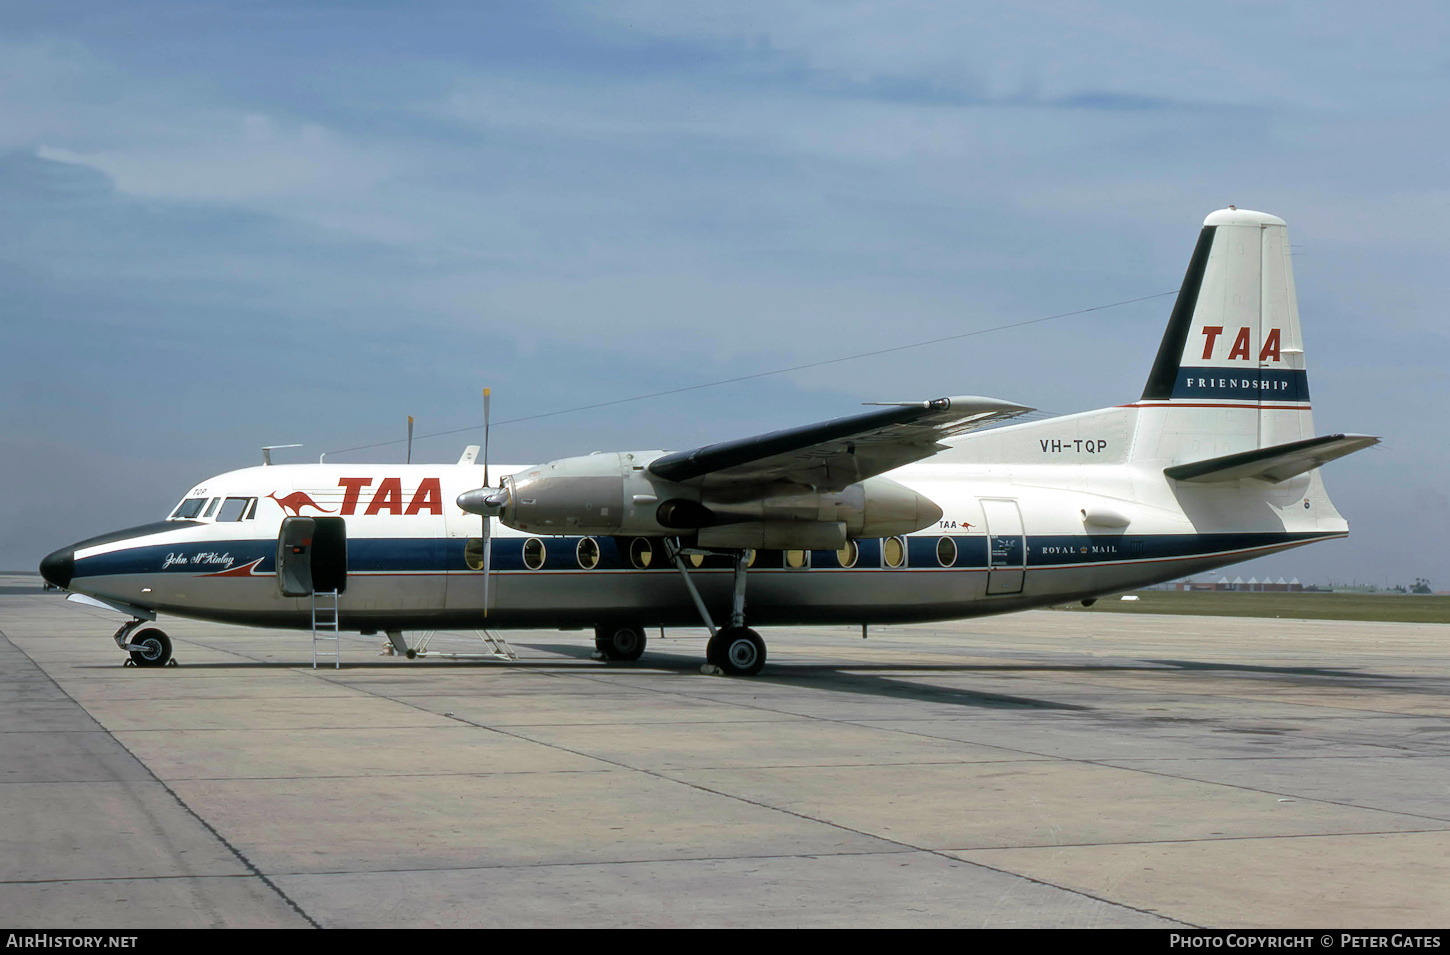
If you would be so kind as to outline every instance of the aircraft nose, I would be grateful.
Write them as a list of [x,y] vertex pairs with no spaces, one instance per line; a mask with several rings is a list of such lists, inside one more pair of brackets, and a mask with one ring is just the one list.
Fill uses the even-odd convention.
[[41,562],[38,569],[45,580],[62,589],[68,589],[74,573],[74,548],[69,547],[58,550],[48,555]]

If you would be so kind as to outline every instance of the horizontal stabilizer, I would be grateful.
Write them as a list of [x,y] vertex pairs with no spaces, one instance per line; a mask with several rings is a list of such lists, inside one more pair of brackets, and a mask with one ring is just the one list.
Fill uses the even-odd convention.
[[1253,478],[1275,483],[1282,482],[1333,460],[1378,443],[1380,439],[1374,436],[1337,434],[1312,438],[1165,468],[1165,475],[1179,481],[1201,483],[1227,482],[1248,478]]

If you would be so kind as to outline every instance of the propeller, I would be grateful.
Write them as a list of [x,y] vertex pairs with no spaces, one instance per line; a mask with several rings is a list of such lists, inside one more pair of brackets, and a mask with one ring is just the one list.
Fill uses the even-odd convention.
[[457,497],[456,504],[463,511],[480,515],[482,519],[482,533],[484,589],[484,614],[486,618],[490,609],[491,546],[491,529],[493,517],[499,515],[510,499],[510,490],[505,486],[496,489],[490,486],[488,466],[490,403],[490,389],[484,388],[485,439],[483,449],[484,482],[482,487],[464,492]]
[[[482,516],[483,578],[483,593],[484,617],[487,618],[490,608],[491,539],[492,516],[485,512]],[[484,481],[484,489],[488,490],[489,484],[488,455],[489,449],[490,400],[491,388],[484,387],[483,391],[485,434],[483,453]]]

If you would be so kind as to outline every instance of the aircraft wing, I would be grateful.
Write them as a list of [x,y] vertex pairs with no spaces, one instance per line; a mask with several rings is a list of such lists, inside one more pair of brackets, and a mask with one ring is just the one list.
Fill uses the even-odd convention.
[[941,440],[1034,410],[1011,402],[976,395],[886,405],[876,410],[819,423],[668,454],[653,461],[647,468],[652,474],[669,481],[705,487],[733,487],[784,481],[830,491],[840,490],[856,482],[930,456],[945,448]]

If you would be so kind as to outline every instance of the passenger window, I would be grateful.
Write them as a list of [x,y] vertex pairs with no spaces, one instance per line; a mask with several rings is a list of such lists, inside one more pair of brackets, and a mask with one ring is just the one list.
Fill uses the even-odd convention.
[[805,568],[808,564],[808,558],[809,552],[804,550],[786,550],[784,553],[784,563],[785,567],[793,569]]
[[883,558],[886,566],[893,568],[900,568],[905,562],[905,545],[903,539],[899,537],[886,538],[883,544]]
[[255,499],[238,497],[232,497],[226,499],[217,514],[217,522],[232,522],[241,521],[243,517]]
[[525,566],[531,570],[537,570],[543,567],[546,556],[546,549],[544,544],[539,538],[531,538],[525,541],[522,553]]

